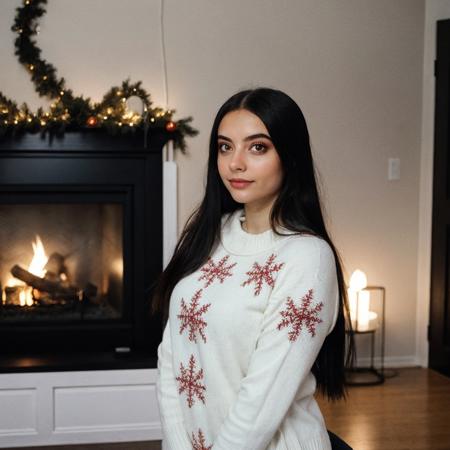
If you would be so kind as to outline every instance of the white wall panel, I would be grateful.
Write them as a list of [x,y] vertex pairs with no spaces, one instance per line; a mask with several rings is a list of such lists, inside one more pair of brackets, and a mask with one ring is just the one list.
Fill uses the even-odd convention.
[[8,448],[32,446],[152,440],[162,440],[162,434],[155,388],[156,376],[156,369],[138,369],[132,370],[79,371],[75,372],[23,373],[0,374],[0,448]]
[[130,385],[128,386],[93,386],[58,388],[54,388],[54,405],[55,431],[86,430],[129,426],[142,427],[149,426],[154,422],[159,420],[154,410],[152,411],[149,406],[154,398],[154,385]]
[[15,434],[35,434],[37,430],[36,388],[29,388],[27,389],[0,389],[0,435]]

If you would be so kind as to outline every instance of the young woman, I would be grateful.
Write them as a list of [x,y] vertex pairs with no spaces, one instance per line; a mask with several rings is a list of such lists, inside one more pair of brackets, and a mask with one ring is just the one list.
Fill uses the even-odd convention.
[[190,216],[175,249],[173,257],[158,281],[153,296],[154,311],[163,314],[163,339],[158,349],[157,393],[164,436],[162,449],[179,450],[329,450],[331,446],[324,419],[313,396],[317,388],[332,400],[345,397],[344,365],[350,363],[353,356],[353,344],[351,340],[346,344],[345,319],[348,315],[346,292],[340,260],[325,227],[316,183],[307,127],[300,107],[287,95],[275,89],[260,88],[239,92],[226,101],[217,114],[211,131],[206,192],[200,206]]

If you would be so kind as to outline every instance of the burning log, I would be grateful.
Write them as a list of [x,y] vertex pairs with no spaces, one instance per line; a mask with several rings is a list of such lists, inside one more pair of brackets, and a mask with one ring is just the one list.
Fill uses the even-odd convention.
[[4,291],[5,293],[5,304],[8,305],[19,305],[20,303],[20,293],[23,287],[19,286],[7,286]]
[[15,265],[11,270],[11,274],[15,277],[19,279],[27,284],[32,287],[41,291],[47,292],[55,296],[60,296],[65,297],[69,296],[78,298],[77,291],[78,293],[78,289],[72,286],[65,286],[59,281],[54,281],[39,277],[35,275],[24,269],[18,265]]
[[67,305],[73,305],[75,301],[80,301],[82,292],[76,294],[62,294],[58,292],[56,298],[51,294],[34,289],[33,290],[33,299],[41,306],[51,306],[56,305],[60,306]]
[[56,252],[47,257],[41,239],[36,235],[36,240],[33,244],[34,256],[27,270],[18,265],[14,265],[11,270],[12,275],[26,284],[26,286],[19,285],[6,287],[4,292],[0,289],[4,300],[0,299],[0,306],[4,305],[8,308],[27,306],[34,307],[39,306],[56,309],[67,308],[81,308],[81,317],[86,304],[95,304],[98,288],[88,281],[83,289],[72,284],[66,264],[66,257]]
[[63,274],[67,275],[68,271],[66,266],[65,263],[65,257],[60,254],[56,252],[55,252],[50,255],[50,256],[44,268],[45,269],[49,272],[51,272],[59,277],[62,273]]

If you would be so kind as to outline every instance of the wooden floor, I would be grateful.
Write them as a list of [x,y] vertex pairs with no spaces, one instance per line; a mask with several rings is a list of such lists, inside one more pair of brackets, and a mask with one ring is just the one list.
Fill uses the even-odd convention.
[[[450,379],[431,370],[419,368],[399,369],[398,376],[387,379],[383,385],[366,387],[349,387],[349,396],[347,400],[332,404],[318,397],[321,409],[325,417],[328,429],[339,435],[352,446],[354,450],[450,450]],[[160,441],[148,442],[46,447],[32,447],[36,450],[160,450]]]
[[335,404],[327,403],[318,399],[322,411],[326,419],[328,429],[339,435],[356,450],[450,450],[450,379],[432,370],[420,368],[400,369],[397,376],[386,380],[384,384],[378,386],[350,387],[348,401]]

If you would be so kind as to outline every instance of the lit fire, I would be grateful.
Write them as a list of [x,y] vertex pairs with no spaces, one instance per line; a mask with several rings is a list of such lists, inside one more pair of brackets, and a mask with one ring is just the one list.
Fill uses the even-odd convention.
[[[44,268],[48,261],[48,256],[46,255],[44,247],[39,235],[36,235],[36,240],[32,244],[34,254],[31,262],[28,268],[29,272],[41,278],[45,276],[46,272]],[[23,287],[19,294],[20,306],[32,306],[34,302],[33,300],[32,293],[33,288],[27,286],[19,281],[15,277],[10,277],[5,286],[12,287],[18,287],[23,286]],[[5,302],[5,291],[2,295],[3,302]]]
[[48,261],[48,257],[45,252],[43,244],[39,236],[37,234],[36,238],[36,242],[33,242],[32,245],[34,251],[34,255],[28,269],[29,272],[41,278],[45,276],[46,272],[44,268]]

